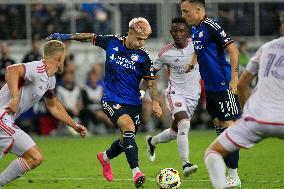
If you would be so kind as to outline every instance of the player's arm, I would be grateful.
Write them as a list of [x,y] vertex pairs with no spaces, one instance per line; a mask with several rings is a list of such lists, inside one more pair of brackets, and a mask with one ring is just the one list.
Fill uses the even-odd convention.
[[235,44],[233,43],[231,43],[225,48],[227,52],[228,52],[230,56],[231,72],[231,77],[230,88],[233,93],[237,93],[238,76],[238,64],[239,52]]
[[10,66],[9,65],[6,69],[6,72],[5,77],[9,90],[11,97],[11,99],[8,105],[5,109],[8,114],[12,114],[16,112],[18,108],[20,98],[19,89],[19,82],[24,78],[25,72],[25,68],[23,64],[15,64]]
[[69,40],[73,40],[83,42],[93,42],[95,40],[96,36],[94,33],[83,33],[67,34],[54,33],[50,35],[46,38],[49,40],[53,40],[51,39],[64,41]]
[[87,131],[85,127],[75,122],[68,114],[64,107],[59,101],[57,97],[49,98],[45,97],[45,103],[48,110],[54,117],[71,127],[76,131],[83,137],[85,137],[87,133]]
[[184,68],[185,73],[187,73],[191,71],[194,67],[197,62],[197,56],[195,52],[193,52],[192,55],[191,59],[188,65],[187,63]]
[[237,86],[238,90],[238,94],[240,102],[241,107],[243,108],[245,103],[249,97],[250,95],[250,90],[249,88],[250,84],[254,78],[254,75],[248,71],[246,69],[242,74],[239,81]]
[[156,113],[154,114],[158,117],[161,117],[162,115],[162,110],[160,106],[159,100],[159,96],[157,88],[157,82],[154,80],[146,80],[147,88],[149,91],[152,101],[153,111]]

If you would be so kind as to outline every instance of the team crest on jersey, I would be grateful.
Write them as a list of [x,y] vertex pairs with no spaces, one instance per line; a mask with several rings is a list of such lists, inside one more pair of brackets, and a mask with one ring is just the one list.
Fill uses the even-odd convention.
[[121,108],[121,105],[119,104],[115,104],[117,105],[113,105],[113,108],[117,110]]
[[131,56],[131,60],[135,62],[138,61],[139,56],[135,54],[132,54]]
[[203,32],[202,30],[199,34],[199,38],[203,37]]
[[176,102],[175,105],[177,107],[181,107],[182,105],[182,103],[180,102]]

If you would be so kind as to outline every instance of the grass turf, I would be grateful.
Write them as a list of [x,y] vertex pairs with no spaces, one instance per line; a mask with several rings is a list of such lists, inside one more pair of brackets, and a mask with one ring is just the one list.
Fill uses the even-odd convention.
[[[108,136],[97,136],[84,139],[79,138],[65,137],[62,138],[44,137],[35,138],[35,141],[42,150],[44,155],[44,162],[39,167],[6,186],[3,188],[12,189],[135,189],[131,176],[132,176],[124,154],[122,154],[111,162],[115,176],[115,180],[110,183],[104,180],[101,174],[101,168],[96,158],[97,152],[105,150],[118,135],[110,135]],[[245,150],[241,150],[241,156],[239,174],[242,181],[243,188],[253,189],[284,188],[284,175],[283,142],[277,139],[267,139],[249,151]],[[157,160],[153,163],[148,161],[145,154],[146,146],[143,139],[144,135],[142,134],[137,136],[137,140],[139,148],[140,169],[146,174],[147,181],[145,185],[145,189],[157,189],[155,179],[157,174],[160,169],[168,167],[172,167],[182,172],[176,142],[175,140],[167,144],[160,144],[157,149]],[[190,135],[190,160],[199,166],[198,172],[182,182],[180,189],[203,189],[212,188],[204,163],[203,156],[204,151],[209,144],[215,137],[214,130],[210,131],[193,131]],[[1,172],[16,156],[8,155],[1,159],[0,168]]]

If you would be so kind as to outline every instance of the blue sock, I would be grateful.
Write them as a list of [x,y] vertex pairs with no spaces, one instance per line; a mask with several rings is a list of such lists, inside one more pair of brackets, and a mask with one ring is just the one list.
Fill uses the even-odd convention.
[[123,134],[123,144],[124,150],[126,157],[131,169],[138,167],[139,167],[138,162],[138,148],[135,139],[135,133],[131,131],[125,131]]
[[[238,150],[234,152],[229,154],[228,156],[224,158],[224,161],[227,167],[233,169],[234,169],[238,168],[239,154],[239,150]],[[226,128],[222,127],[215,127],[216,131],[216,134],[219,136],[222,132],[226,130]]]
[[120,139],[118,139],[114,141],[111,146],[106,152],[107,157],[110,159],[112,159],[116,157],[122,153],[123,151],[123,146],[120,142]]

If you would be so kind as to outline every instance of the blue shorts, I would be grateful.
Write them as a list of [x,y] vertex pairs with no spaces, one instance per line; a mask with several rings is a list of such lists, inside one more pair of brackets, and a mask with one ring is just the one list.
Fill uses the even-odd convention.
[[226,121],[239,119],[241,116],[241,112],[239,100],[237,95],[232,93],[229,89],[224,91],[206,91],[206,108],[212,119],[217,118],[221,121]]
[[137,105],[123,104],[115,102],[107,101],[102,101],[103,110],[110,120],[117,126],[117,122],[120,116],[126,114],[130,116],[136,128],[140,127],[140,122],[142,105]]

